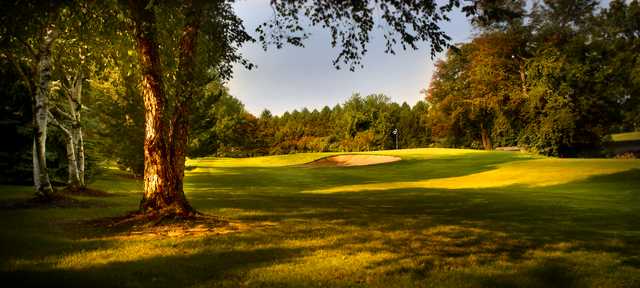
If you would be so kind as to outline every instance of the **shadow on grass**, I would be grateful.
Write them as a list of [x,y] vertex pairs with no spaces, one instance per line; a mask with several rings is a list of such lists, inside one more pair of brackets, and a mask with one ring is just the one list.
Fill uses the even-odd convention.
[[[239,234],[149,241],[137,240],[131,251],[139,245],[150,250],[139,257],[113,256],[111,251],[131,244],[112,239],[99,239],[100,235],[75,234],[77,238],[65,240],[66,234],[56,234],[63,239],[41,239],[38,243],[52,249],[41,249],[38,254],[21,256],[33,260],[35,264],[22,264],[9,273],[3,273],[3,279],[22,282],[26,286],[69,284],[68,286],[187,286],[199,284],[206,286],[315,286],[443,286],[520,287],[639,286],[640,224],[636,219],[640,206],[639,169],[553,186],[541,187],[510,186],[487,189],[404,189],[326,194],[300,193],[300,186],[311,185],[326,177],[328,187],[351,175],[323,169],[308,169],[301,175],[286,168],[228,168],[245,176],[190,176],[188,182],[196,191],[188,196],[200,211],[248,223],[269,221],[275,223],[273,227]],[[91,257],[95,254],[109,256],[109,261],[84,262],[66,267],[61,259]],[[356,173],[362,177],[353,181],[379,177],[377,167],[367,167],[365,173],[361,170]],[[398,171],[424,169],[424,161],[391,165],[408,165]],[[449,176],[478,172],[473,169],[453,169]],[[284,188],[285,184],[297,175],[320,178],[300,179]],[[489,169],[496,163],[485,163],[484,169]],[[415,178],[419,176],[407,175],[398,177]],[[51,260],[38,262],[38,257]]]
[[[335,241],[333,248],[350,246],[380,240],[382,247],[392,248],[391,252],[403,254],[404,258],[421,257],[425,251],[417,248],[416,253],[392,251],[413,242],[424,243],[446,248],[444,252],[429,250],[430,254],[445,259],[488,253],[491,258],[506,254],[508,259],[522,261],[527,252],[538,249],[553,251],[559,249],[566,252],[590,251],[596,253],[613,253],[619,255],[625,267],[638,268],[636,256],[640,254],[640,225],[636,220],[640,199],[636,181],[629,179],[640,179],[640,170],[635,169],[619,173],[599,176],[566,184],[544,187],[509,186],[492,189],[405,189],[381,191],[367,191],[324,195],[312,194],[287,194],[283,195],[257,194],[230,195],[204,200],[196,198],[195,202],[215,210],[231,209],[238,219],[246,221],[263,221],[311,223],[336,223],[325,230],[341,230],[337,227],[352,227],[359,231],[377,231],[382,239],[369,235],[358,240]],[[419,236],[436,227],[453,228],[444,232],[446,241],[434,244],[437,234]],[[327,232],[312,226],[294,233],[320,235]],[[487,248],[482,245],[494,242],[497,247]],[[447,250],[452,244],[463,250]],[[550,280],[563,282],[551,275]],[[543,263],[544,269],[554,269]]]
[[56,269],[36,271],[13,271],[9,273],[3,272],[2,278],[4,283],[15,283],[23,287],[57,287],[62,284],[66,287],[138,287],[142,286],[163,287],[184,287],[207,281],[221,282],[226,281],[238,283],[239,279],[237,274],[229,273],[239,268],[248,269],[270,264],[276,260],[281,261],[301,254],[301,249],[268,248],[243,251],[242,250],[218,252],[204,252],[193,255],[177,256],[159,256],[152,258],[132,261],[116,262],[77,269]]

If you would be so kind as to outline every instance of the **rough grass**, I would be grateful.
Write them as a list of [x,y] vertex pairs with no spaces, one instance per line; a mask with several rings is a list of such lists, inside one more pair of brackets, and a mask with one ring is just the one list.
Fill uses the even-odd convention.
[[[96,201],[104,204],[84,207],[18,209],[0,210],[1,266],[3,281],[18,281],[23,285],[71,286],[178,287],[313,286],[438,287],[640,287],[640,277],[640,170],[640,160],[604,160],[543,158],[519,153],[440,149],[397,150],[374,153],[400,156],[404,161],[365,167],[302,167],[298,165],[329,155],[322,153],[240,159],[222,159],[210,158],[190,160],[186,186],[188,197],[197,209],[245,228],[215,233],[152,236],[116,234],[79,224],[92,219],[122,215],[136,207],[140,196],[140,182],[110,173],[92,183],[92,188],[115,193],[116,197],[97,198],[77,197],[82,201]],[[1,193],[4,200],[29,197],[31,187],[3,186]]]

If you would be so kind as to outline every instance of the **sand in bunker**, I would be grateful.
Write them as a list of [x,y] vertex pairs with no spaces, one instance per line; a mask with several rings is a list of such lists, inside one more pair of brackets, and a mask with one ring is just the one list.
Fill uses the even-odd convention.
[[338,166],[342,167],[351,166],[362,166],[379,164],[395,162],[401,160],[401,158],[394,156],[372,155],[339,155],[335,156],[331,156],[326,158],[319,159],[309,163],[305,164],[305,166],[315,167]]

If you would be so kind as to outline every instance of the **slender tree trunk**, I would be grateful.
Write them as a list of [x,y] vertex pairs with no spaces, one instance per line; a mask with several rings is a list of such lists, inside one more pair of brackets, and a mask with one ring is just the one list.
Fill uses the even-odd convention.
[[[33,158],[32,156],[33,162],[33,175],[34,185],[37,193],[38,190],[42,185],[40,174],[41,172],[40,164],[39,160],[37,156],[38,155],[37,148],[36,137],[34,137],[33,140],[33,147],[32,152]],[[34,121],[35,123],[35,118]]]
[[78,170],[80,185],[81,189],[86,187],[85,176],[85,158],[84,145],[82,129],[80,127],[77,132],[77,147],[78,159],[77,157],[78,165]]
[[56,107],[56,112],[70,124],[65,127],[62,121],[58,121],[52,114],[50,115],[51,123],[59,127],[65,134],[65,141],[68,165],[68,188],[75,191],[85,188],[84,175],[84,152],[82,136],[81,115],[82,73],[78,71],[69,81],[70,85],[64,89],[68,102],[69,107],[68,112],[63,111],[58,107]]
[[167,139],[168,133],[165,117],[166,99],[163,84],[162,73],[156,39],[156,33],[155,16],[152,9],[146,9],[147,1],[140,1],[130,0],[129,5],[136,30],[135,35],[142,73],[142,88],[145,110],[145,131],[144,154],[145,158],[144,181],[144,192],[140,207],[142,212],[153,212],[166,211],[178,214],[192,214],[193,210],[186,200],[183,191],[175,191],[175,179],[169,156]]
[[[169,150],[169,154],[171,162],[172,174],[175,179],[173,189],[177,195],[182,195],[184,198],[184,176],[186,157],[186,149],[188,140],[189,122],[189,109],[195,93],[197,89],[194,77],[195,59],[196,47],[201,15],[197,7],[194,7],[192,1],[185,1],[186,23],[183,29],[180,44],[179,62],[177,76],[176,102],[175,109],[171,123],[171,130]],[[187,203],[185,198],[183,203]]]
[[67,158],[68,162],[68,185],[70,189],[76,190],[80,189],[81,185],[79,173],[77,165],[76,149],[73,135],[69,134],[66,141]]
[[37,196],[46,199],[52,198],[53,190],[49,179],[48,170],[46,164],[46,143],[49,108],[48,96],[49,92],[49,86],[51,79],[51,46],[57,35],[53,27],[49,25],[44,32],[44,37],[40,45],[38,53],[37,76],[37,85],[34,97],[34,147],[33,151],[34,175],[34,184]]
[[525,67],[524,60],[521,60],[519,64],[519,72],[520,76],[522,93],[525,98],[529,97],[528,96],[528,94],[526,84],[526,72]]
[[50,122],[54,125],[58,127],[65,134],[65,138],[66,154],[68,165],[68,179],[67,183],[69,189],[76,190],[81,189],[79,173],[77,165],[77,156],[76,143],[74,135],[72,131],[63,125],[51,114],[50,117]]
[[71,120],[70,135],[71,147],[72,145],[75,160],[69,164],[73,163],[75,173],[74,180],[77,179],[77,188],[85,188],[84,169],[85,163],[84,148],[81,117],[82,101],[82,86],[83,76],[82,72],[77,72],[72,81],[72,86],[67,95],[67,98],[69,103]]

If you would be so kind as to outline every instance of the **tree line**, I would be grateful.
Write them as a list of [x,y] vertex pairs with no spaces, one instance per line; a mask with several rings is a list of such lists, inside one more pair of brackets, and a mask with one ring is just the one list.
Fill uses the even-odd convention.
[[640,130],[640,5],[638,1],[611,1],[608,7],[599,10],[598,1],[537,1],[527,10],[524,1],[511,2],[507,8],[513,13],[505,16],[499,21],[487,22],[477,19],[474,23],[478,32],[471,42],[458,44],[448,51],[445,59],[438,62],[428,91],[427,100],[430,104],[429,119],[433,140],[445,146],[491,149],[496,146],[520,146],[542,154],[558,156],[594,155],[613,132]]
[[430,141],[427,123],[427,104],[422,100],[412,107],[406,103],[400,104],[391,102],[389,97],[381,94],[374,94],[363,97],[355,93],[350,99],[331,108],[326,106],[319,110],[310,110],[306,108],[283,113],[282,115],[273,115],[269,110],[265,110],[257,117],[245,111],[241,103],[229,96],[225,96],[213,110],[219,116],[211,118],[216,120],[201,126],[205,132],[193,133],[190,145],[192,157],[213,155],[235,157],[284,154],[306,152],[350,151],[370,151],[396,148],[394,129],[398,131],[398,145],[403,148],[422,147],[429,145]]

